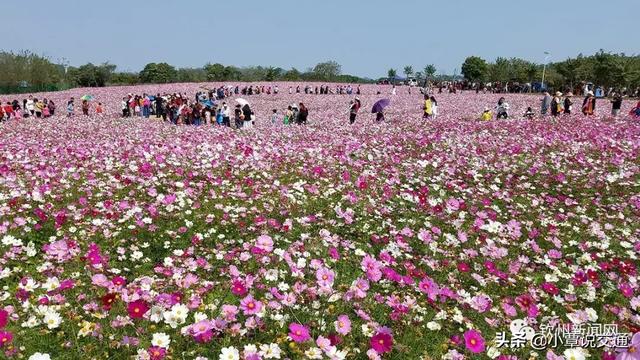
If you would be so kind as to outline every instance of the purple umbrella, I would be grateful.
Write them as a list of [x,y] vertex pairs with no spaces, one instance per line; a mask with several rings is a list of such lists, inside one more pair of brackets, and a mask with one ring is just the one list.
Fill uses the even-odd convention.
[[382,100],[378,100],[373,106],[371,112],[374,113],[378,113],[383,111],[385,107],[386,107],[390,104],[390,100],[388,99],[380,99]]

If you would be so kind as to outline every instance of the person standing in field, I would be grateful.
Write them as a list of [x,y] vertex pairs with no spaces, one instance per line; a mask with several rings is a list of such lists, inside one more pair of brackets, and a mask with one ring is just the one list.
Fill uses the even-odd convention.
[[360,101],[356,96],[355,100],[352,100],[350,106],[349,113],[350,111],[350,124],[354,124],[355,123],[358,112],[361,106],[361,102]]
[[551,114],[553,117],[557,117],[562,111],[561,110],[561,99],[562,93],[560,92],[556,92],[551,102]]
[[67,106],[67,115],[68,117],[72,117],[74,112],[74,99],[73,97],[68,101]]
[[229,127],[231,126],[230,121],[230,110],[226,102],[223,102],[222,107],[222,117],[223,115],[222,124],[225,126]]
[[546,115],[551,105],[552,99],[549,93],[545,91],[543,99],[541,101],[541,115]]
[[572,108],[573,103],[571,99],[573,95],[570,91],[569,93],[566,94],[564,101],[564,114],[571,114]]
[[431,99],[428,94],[425,94],[424,96],[423,111],[423,118],[426,119],[430,118],[432,115],[432,104]]
[[434,96],[430,96],[430,98],[432,106],[432,118],[435,120],[437,118],[438,114],[438,104]]
[[305,105],[301,102],[299,104],[299,110],[297,120],[298,124],[303,125],[307,124],[308,112],[309,114],[308,110]]
[[83,114],[84,115],[88,116],[89,114],[89,102],[87,100],[83,100],[81,105]]
[[613,97],[611,101],[612,105],[612,109],[611,116],[614,117],[618,117],[622,104],[623,98],[622,100],[622,95],[618,92],[617,92],[613,94]]
[[596,100],[592,91],[588,91],[586,96],[583,102],[582,109],[583,114],[587,116],[591,116],[594,115],[596,106]]
[[287,111],[286,109],[285,115],[283,121],[284,124],[287,125],[292,121],[293,117],[293,113],[292,106],[288,106]]
[[23,105],[25,109],[29,112],[31,116],[34,116],[35,114],[35,103],[32,95],[29,95],[28,99],[25,101]]
[[234,110],[234,116],[235,128],[239,129],[242,128],[243,122],[242,114],[242,110],[240,105],[236,105],[235,109]]

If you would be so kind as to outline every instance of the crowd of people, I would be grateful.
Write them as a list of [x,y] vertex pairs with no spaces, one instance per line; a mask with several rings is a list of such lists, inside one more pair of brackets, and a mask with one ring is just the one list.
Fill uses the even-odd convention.
[[56,104],[51,100],[45,98],[41,99],[35,98],[31,95],[24,99],[20,102],[17,98],[12,101],[7,101],[3,106],[0,100],[0,121],[4,121],[12,119],[19,119],[32,117],[41,118],[47,118],[54,115],[56,110]]
[[[541,105],[539,114],[544,117],[549,115],[553,117],[557,117],[564,114],[568,115],[572,114],[574,105],[574,95],[570,92],[564,94],[558,91],[552,96],[549,92],[545,92],[542,99],[540,101]],[[592,91],[588,90],[583,100],[580,109],[581,113],[586,116],[592,116],[596,115],[596,104],[597,98]],[[623,100],[623,92],[613,92],[609,100],[611,104],[611,117],[616,118],[620,116]],[[505,119],[509,117],[509,105],[504,97],[501,97],[494,109],[496,112],[496,119]],[[493,113],[489,107],[485,107],[480,117],[481,120],[489,120],[493,119]],[[532,119],[537,116],[532,107],[528,107],[522,117]],[[635,107],[631,110],[630,115],[640,117],[640,100]]]
[[[234,99],[237,103],[233,107],[224,100],[236,91],[231,87],[231,92],[212,90],[205,92],[198,92],[192,97],[184,93],[161,94],[151,95],[145,93],[141,95],[129,94],[122,99],[121,104],[122,117],[130,117],[135,116],[148,118],[152,115],[174,124],[195,125],[218,125],[236,128],[251,128],[255,123],[255,115],[248,102],[241,98]],[[288,106],[281,120],[285,124],[306,124],[309,111],[303,102]],[[274,109],[271,118],[272,122],[280,121],[278,111]],[[256,94],[251,86],[246,88],[247,93]],[[246,91],[243,87],[239,92]]]
[[[236,97],[240,95],[279,94],[279,85],[246,85],[242,86],[222,86],[211,89],[203,87],[203,91],[196,92],[195,96],[190,96],[185,93],[170,93],[151,95],[145,93],[141,95],[129,94],[121,99],[121,117],[149,117],[153,115],[175,124],[197,125],[214,124],[236,128],[251,128],[255,122],[255,114],[246,100]],[[6,101],[4,106],[0,100],[0,121],[33,117],[38,118],[46,118],[56,114],[56,105],[52,100],[44,98],[40,100],[30,95],[21,101],[17,99]],[[572,92],[563,93],[558,91],[552,95],[545,91],[540,102],[540,110],[536,113],[530,105],[522,116],[531,120],[538,116],[550,116],[555,117],[565,114],[572,114],[574,110],[574,96]],[[354,124],[362,105],[359,96],[361,92],[360,86],[343,85],[337,84],[334,89],[328,85],[314,86],[289,86],[289,94],[334,94],[357,95],[348,103],[349,124]],[[580,108],[581,113],[587,116],[595,116],[597,101],[611,101],[611,117],[619,117],[625,93],[621,91],[609,91],[610,98],[606,100],[600,98],[585,86],[585,95]],[[422,107],[424,119],[434,119],[438,117],[438,102],[433,94],[437,90],[439,94],[445,89],[454,94],[462,84],[456,82],[448,84],[440,83],[438,87],[419,88],[424,97]],[[289,105],[281,114],[278,109],[273,109],[270,119],[272,123],[293,124],[307,124],[309,109],[301,102]],[[509,105],[504,95],[493,108],[486,107],[480,116],[481,121],[494,119],[494,110],[496,119],[506,119],[511,117]],[[86,116],[103,114],[104,108],[100,102],[94,103],[91,97],[81,97],[81,113]],[[66,103],[66,113],[70,118],[75,112],[75,100],[72,96]],[[640,101],[629,113],[640,118]],[[384,121],[384,110],[375,111],[377,121]],[[223,100],[235,96],[237,104],[231,105]],[[389,90],[392,96],[397,94],[397,88],[393,85]]]

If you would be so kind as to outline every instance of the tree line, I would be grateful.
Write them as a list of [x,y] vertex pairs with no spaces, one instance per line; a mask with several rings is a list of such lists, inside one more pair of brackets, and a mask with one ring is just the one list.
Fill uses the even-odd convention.
[[544,83],[546,87],[554,89],[571,89],[583,82],[590,82],[597,86],[619,88],[635,89],[640,87],[640,56],[636,55],[629,56],[623,53],[611,53],[601,50],[595,54],[587,56],[581,54],[576,57],[561,61],[548,63],[546,66],[517,58],[508,58],[499,57],[493,62],[489,62],[477,56],[467,57],[462,65],[462,73],[468,81],[476,83],[496,82],[540,83],[544,72]]
[[[76,67],[54,62],[46,57],[26,51],[20,53],[0,52],[0,93],[46,91],[61,90],[76,86],[89,87],[100,87],[108,85],[128,85],[152,83],[225,81],[317,81],[359,83],[369,83],[373,80],[342,73],[341,65],[334,61],[325,61],[303,71],[294,68],[284,69],[280,67],[262,66],[237,67],[218,63],[209,63],[199,68],[177,68],[165,62],[148,64],[139,72],[118,72],[116,66],[107,62],[100,64],[90,63]],[[462,74],[468,81],[476,83],[499,82],[504,83],[513,82],[534,84],[541,81],[543,70],[545,74],[545,85],[554,89],[571,88],[582,82],[591,82],[598,86],[634,89],[640,86],[640,56],[610,53],[602,50],[589,56],[582,55],[546,65],[534,63],[523,59],[498,57],[493,63],[476,56],[467,57],[462,65]],[[436,74],[437,70],[434,65],[427,65],[423,70],[414,72],[413,67],[406,66],[403,72],[408,77],[414,76],[420,80],[452,79],[449,77]],[[396,69],[391,69],[386,74],[393,79],[397,74]]]

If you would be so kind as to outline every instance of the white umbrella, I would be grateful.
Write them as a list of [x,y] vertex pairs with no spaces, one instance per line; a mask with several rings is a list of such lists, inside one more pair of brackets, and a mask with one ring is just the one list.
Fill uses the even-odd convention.
[[240,105],[244,107],[244,106],[249,104],[248,101],[242,98],[236,98],[235,101],[240,104]]

